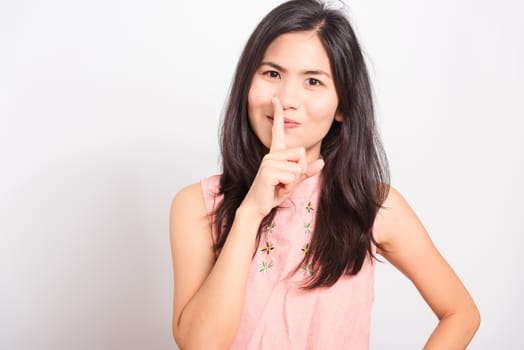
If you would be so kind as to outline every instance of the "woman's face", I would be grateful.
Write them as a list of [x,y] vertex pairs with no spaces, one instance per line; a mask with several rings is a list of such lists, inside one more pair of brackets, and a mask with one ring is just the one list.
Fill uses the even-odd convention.
[[254,75],[248,95],[248,109],[250,125],[261,142],[269,149],[271,142],[271,132],[274,112],[271,100],[274,96],[279,99],[282,105],[285,119],[285,139],[287,148],[302,147],[306,148],[307,158],[310,162],[320,157],[321,142],[329,130],[334,120],[342,121],[342,116],[337,113],[338,99],[328,56],[322,44],[315,31],[286,33],[276,38],[269,46],[266,51],[261,64]]

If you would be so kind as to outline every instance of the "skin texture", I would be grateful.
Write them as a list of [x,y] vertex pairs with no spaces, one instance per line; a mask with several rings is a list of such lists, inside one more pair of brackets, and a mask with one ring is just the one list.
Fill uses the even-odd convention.
[[[250,189],[236,213],[232,228],[218,259],[214,255],[211,227],[207,217],[203,195],[199,183],[186,187],[175,196],[171,207],[170,232],[175,285],[173,319],[173,336],[181,349],[227,349],[232,342],[240,320],[252,251],[261,220],[274,207],[281,203],[300,182],[322,170],[324,163],[319,157],[321,141],[335,120],[344,122],[336,112],[338,101],[326,52],[314,32],[299,32],[280,36],[268,47],[261,65],[253,78],[248,97],[250,123],[257,136],[270,151],[263,159]],[[438,325],[428,340],[425,349],[462,349],[466,347],[479,325],[479,313],[472,299],[453,270],[437,251],[423,225],[400,193],[392,186],[383,208],[377,214],[374,227],[376,241],[384,247],[379,253],[411,280],[439,319]]]

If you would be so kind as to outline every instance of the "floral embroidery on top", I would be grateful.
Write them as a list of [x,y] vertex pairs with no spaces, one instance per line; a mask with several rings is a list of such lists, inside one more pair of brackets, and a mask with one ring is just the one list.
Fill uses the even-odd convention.
[[307,222],[309,223],[304,223],[304,230],[305,234],[311,234],[312,232],[312,227],[311,222]]
[[260,246],[259,252],[268,257],[269,261],[264,260],[262,261],[258,271],[262,273],[268,273],[272,268],[274,263],[271,254],[275,247],[272,241],[270,241],[270,234],[272,234],[276,226],[273,221],[265,226],[263,230],[266,235],[266,241],[264,245]]
[[270,253],[274,248],[273,243],[271,242],[266,242],[265,246],[263,246],[265,247],[259,250],[266,253],[269,255]]
[[309,251],[309,244],[307,241],[305,244],[304,242],[302,249],[301,249],[304,254],[307,254]]
[[[275,233],[276,226],[275,222],[270,222],[263,227],[264,236],[263,243],[259,246],[258,253],[261,259],[258,266],[258,272],[266,274],[270,272],[273,268],[275,263],[278,263],[279,257],[274,255],[275,249],[278,244],[275,245],[271,235]],[[314,212],[315,208],[312,200],[309,200],[303,204],[302,208],[305,208],[306,213],[297,211],[295,211],[296,218],[298,220],[301,215],[303,219],[302,223],[302,227],[306,240],[305,238],[300,248],[303,255],[309,254],[310,248],[309,238],[313,231]],[[314,274],[314,271],[311,263],[301,265],[301,269],[305,274],[310,276]]]
[[310,213],[314,210],[314,208],[312,204],[311,201],[309,201],[305,208],[309,214]]
[[312,264],[310,263],[307,264],[302,266],[301,268],[303,272],[309,276],[313,275],[314,271],[312,268]]
[[268,234],[272,233],[275,227],[275,225],[272,221],[271,223],[267,224],[264,229],[264,231],[267,235]]
[[265,273],[273,267],[273,264],[270,262],[262,261],[261,266],[259,270],[259,272]]

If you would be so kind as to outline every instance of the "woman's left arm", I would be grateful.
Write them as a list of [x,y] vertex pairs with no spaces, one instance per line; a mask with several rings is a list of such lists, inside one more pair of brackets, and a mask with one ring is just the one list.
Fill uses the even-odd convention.
[[374,225],[374,237],[381,247],[377,252],[385,258],[412,281],[422,296],[439,319],[439,322],[423,349],[465,349],[478,329],[480,322],[480,314],[472,298],[458,277],[450,266],[437,250],[423,225],[409,205],[399,192],[391,186],[389,194],[377,215]]

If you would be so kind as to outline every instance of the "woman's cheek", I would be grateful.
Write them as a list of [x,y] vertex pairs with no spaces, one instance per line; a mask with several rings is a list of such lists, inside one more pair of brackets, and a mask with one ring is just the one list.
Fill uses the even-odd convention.
[[267,98],[267,94],[261,84],[254,79],[248,93],[248,116],[251,128],[257,136],[260,142],[269,148],[271,139],[270,128],[266,128],[265,115],[264,110],[266,110],[267,104],[271,102],[271,97]]
[[322,97],[312,98],[308,100],[309,102],[310,110],[312,111],[312,115],[318,120],[326,119],[331,119],[334,117],[338,103],[337,99],[330,96],[324,96]]
[[[252,82],[248,96],[248,102],[253,106],[251,107],[256,107],[264,103],[264,101],[268,100],[267,96],[271,93],[267,90],[269,90],[265,85],[260,79],[254,78]],[[271,97],[269,97],[270,102]]]

